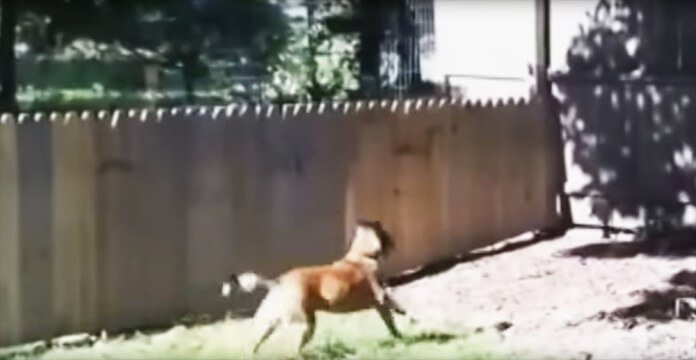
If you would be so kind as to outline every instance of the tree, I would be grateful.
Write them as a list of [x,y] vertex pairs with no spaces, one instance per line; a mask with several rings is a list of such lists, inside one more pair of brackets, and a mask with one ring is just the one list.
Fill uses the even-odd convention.
[[314,1],[309,1],[304,4],[305,15],[294,19],[292,25],[292,35],[288,45],[279,56],[279,62],[274,66],[273,85],[276,97],[281,102],[286,101],[339,99],[348,97],[350,91],[355,89],[357,83],[356,79],[355,52],[356,43],[354,36],[330,33],[323,20],[328,17],[347,10],[338,2],[318,3]]
[[66,26],[62,27],[69,37],[87,36],[99,42],[119,45],[128,49],[135,55],[162,65],[180,69],[188,102],[194,101],[195,80],[205,73],[204,60],[224,56],[224,49],[245,49],[247,57],[242,61],[266,63],[285,45],[288,31],[287,21],[281,7],[264,0],[132,0],[128,1],[104,0],[97,10],[100,24],[83,29]]
[[411,11],[405,0],[345,0],[347,7],[353,10],[326,19],[327,27],[334,33],[341,34],[358,34],[359,38],[358,44],[357,57],[361,81],[361,87],[363,91],[376,87],[380,87],[381,73],[381,47],[386,39],[386,34],[390,30],[398,34],[397,50],[400,61],[399,76],[410,76],[409,83],[420,83],[419,72],[411,73],[406,69],[408,57],[411,56],[406,41],[417,41],[414,20],[411,15]]
[[[22,0],[22,9],[15,9],[16,0],[3,0],[3,6],[15,11],[2,11],[10,21],[4,22],[2,26],[12,30],[3,31],[2,38],[5,50],[2,66],[13,71],[2,73],[14,74],[14,55],[9,53],[14,47],[14,27],[11,22],[16,23],[17,17],[23,13],[39,14],[50,19],[45,34],[48,44],[56,49],[77,39],[88,39],[127,51],[130,55],[151,62],[180,69],[188,101],[194,101],[195,80],[205,73],[204,61],[225,55],[223,49],[242,48],[247,57],[243,61],[265,63],[271,61],[285,44],[288,33],[287,19],[281,7],[268,0],[77,0],[66,1],[46,0]],[[11,85],[4,93],[5,98],[15,98]],[[14,78],[8,76],[8,82]]]
[[15,50],[15,44],[16,36],[15,29],[17,21],[17,0],[1,0],[0,5],[0,110],[13,112],[17,110],[16,94]]

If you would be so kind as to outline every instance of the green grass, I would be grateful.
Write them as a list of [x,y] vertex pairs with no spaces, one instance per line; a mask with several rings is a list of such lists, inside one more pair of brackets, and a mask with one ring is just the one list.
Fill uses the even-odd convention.
[[[348,315],[319,314],[315,336],[303,353],[302,359],[491,359],[506,358],[502,354],[494,350],[493,343],[480,335],[469,334],[460,330],[441,331],[418,324],[410,324],[404,319],[400,318],[396,321],[405,336],[401,339],[392,338],[377,315],[372,310]],[[251,321],[247,319],[229,319],[209,324],[187,327],[180,325],[159,333],[134,335],[128,338],[122,336],[100,341],[90,346],[74,348],[52,348],[47,350],[3,355],[0,348],[0,359],[62,359],[66,360],[89,359],[251,359]],[[299,342],[302,330],[299,325],[278,329],[262,348],[254,359],[296,359],[294,350]]]

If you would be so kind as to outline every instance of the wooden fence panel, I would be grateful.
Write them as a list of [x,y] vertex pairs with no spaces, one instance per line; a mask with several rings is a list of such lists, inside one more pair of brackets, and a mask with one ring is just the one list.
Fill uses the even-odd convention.
[[105,264],[100,280],[104,287],[104,322],[109,329],[136,326],[143,324],[166,324],[175,316],[184,314],[185,308],[185,258],[187,212],[186,199],[186,180],[189,173],[187,147],[188,122],[176,116],[160,122],[149,119],[141,121],[138,114],[124,115],[117,126],[112,129],[108,123],[101,124],[100,143],[102,147],[99,169],[101,178],[102,204],[101,234],[106,241],[101,256]]
[[[395,114],[385,107],[381,108],[378,104],[372,103],[367,106],[373,108],[356,118],[356,147],[349,177],[348,194],[350,207],[346,223],[348,227],[347,240],[352,236],[350,226],[358,219],[373,219],[380,220],[385,228],[389,229],[395,239],[402,239],[402,235],[397,210],[398,203],[395,194],[397,171],[397,163],[392,149],[395,135],[393,128],[395,127],[394,120]],[[398,265],[403,246],[399,245],[400,250],[387,260],[386,268],[392,268]]]
[[98,318],[98,273],[97,264],[98,260],[97,213],[97,171],[95,118],[80,119],[74,113],[54,118],[52,128],[52,200],[53,288],[54,300],[53,307],[56,333],[86,330],[97,330]]
[[552,186],[549,139],[536,104],[507,104],[494,107],[471,106],[454,108],[446,144],[447,151],[449,155],[446,182],[446,237],[451,239],[450,252],[459,253],[490,244],[492,239],[501,239],[533,229],[553,225],[557,218],[555,210],[555,197]]
[[[238,214],[235,210],[235,203],[245,201],[236,197],[236,188],[243,187],[243,181],[237,181],[240,165],[244,164],[244,141],[249,135],[248,129],[235,125],[248,123],[248,121],[238,122],[224,114],[208,114],[190,122],[192,150],[190,170],[190,182],[188,190],[188,235],[186,251],[187,287],[189,310],[193,312],[204,311],[219,312],[224,309],[224,301],[217,295],[219,283],[229,272],[236,257],[232,257],[242,248],[234,240],[240,235],[249,235],[244,225],[237,221]],[[251,167],[255,163],[251,161],[247,164]]]
[[6,116],[0,120],[0,346],[19,342],[22,338],[22,309],[20,275],[21,277],[20,261],[21,247],[19,229],[19,173],[17,139],[16,135],[17,127],[12,117]]
[[31,118],[27,118],[16,129],[17,138],[19,181],[19,201],[18,206],[20,246],[19,260],[20,264],[20,292],[22,328],[22,336],[30,338],[54,334],[53,311],[53,254],[54,248],[52,242],[52,188],[53,166],[51,123],[44,120],[38,122]]
[[443,192],[443,180],[445,173],[444,156],[445,131],[449,118],[447,108],[437,110],[428,109],[414,113],[407,113],[402,109],[398,109],[394,120],[394,134],[391,151],[394,155],[396,163],[396,181],[393,194],[396,198],[398,222],[400,230],[398,241],[402,249],[395,251],[400,256],[394,259],[399,264],[384,270],[394,273],[416,267],[434,259],[445,258],[446,239],[443,235],[443,203],[445,194]]
[[267,120],[275,131],[270,132],[272,141],[265,148],[271,150],[267,162],[270,168],[272,206],[269,218],[269,236],[273,245],[272,253],[274,262],[277,266],[273,271],[282,271],[297,263],[318,264],[330,261],[341,255],[344,249],[343,244],[345,209],[345,193],[350,152],[349,125],[343,116],[340,109],[327,106],[324,110],[317,110],[296,117],[283,120],[281,115]]
[[477,107],[454,109],[457,118],[453,122],[448,143],[450,158],[448,174],[448,188],[447,199],[449,236],[456,245],[451,247],[451,251],[460,252],[484,245],[494,231],[494,211],[496,207],[495,188],[499,180],[494,178],[496,157],[495,152],[498,145],[494,131],[495,125],[487,115],[486,109]]
[[0,342],[11,343],[75,331],[163,325],[186,313],[218,314],[232,306],[252,306],[258,298],[240,296],[229,302],[219,296],[219,282],[232,272],[252,270],[271,276],[298,264],[322,264],[342,255],[357,218],[380,220],[395,238],[396,250],[382,271],[387,276],[480,247],[519,233],[555,224],[556,218],[550,135],[538,102],[490,106],[435,101],[302,104],[281,106],[236,106],[155,111],[121,111],[97,119],[90,115],[57,117],[52,121],[0,124],[0,250]]

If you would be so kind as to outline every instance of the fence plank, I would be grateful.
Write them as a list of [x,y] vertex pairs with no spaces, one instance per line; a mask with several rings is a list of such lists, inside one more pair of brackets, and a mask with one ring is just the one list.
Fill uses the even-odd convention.
[[187,144],[186,137],[188,132],[187,123],[176,117],[160,123],[152,121],[141,122],[138,116],[125,116],[114,130],[104,123],[101,129],[101,147],[100,167],[103,217],[100,230],[106,245],[101,253],[105,266],[100,280],[104,287],[104,320],[109,328],[119,328],[147,324],[168,324],[172,317],[183,315],[186,303],[185,286],[186,209]]
[[96,203],[97,183],[94,119],[64,118],[60,116],[52,127],[53,180],[52,189],[53,202],[52,216],[53,268],[54,316],[56,333],[66,333],[71,331],[96,330],[98,313],[97,302],[97,225],[96,221],[97,211]]
[[[207,115],[191,122],[191,131],[189,135],[192,142],[191,169],[191,180],[188,191],[188,235],[186,252],[187,280],[188,308],[192,311],[202,311],[220,307],[219,296],[210,296],[217,291],[216,287],[226,274],[218,265],[225,263],[233,251],[231,239],[234,235],[234,228],[230,226],[233,221],[231,192],[234,185],[225,167],[234,167],[238,161],[225,152],[226,139],[229,133],[229,119],[213,119]],[[217,283],[210,280],[217,278]]]
[[398,240],[402,244],[402,250],[396,250],[400,257],[400,264],[391,271],[402,271],[445,256],[443,249],[446,241],[442,231],[443,219],[443,182],[445,166],[443,165],[445,128],[448,122],[447,109],[439,109],[435,111],[422,111],[405,114],[401,109],[394,115],[395,133],[392,151],[395,157],[397,174],[395,187],[399,221],[401,231]]
[[468,150],[477,134],[473,130],[473,123],[470,118],[472,114],[471,110],[463,107],[452,108],[452,118],[445,145],[448,156],[448,163],[445,183],[446,205],[445,228],[450,244],[448,248],[450,252],[455,253],[463,251],[461,244],[471,243],[475,239],[480,236],[477,232],[476,223],[473,212],[474,208],[473,204],[474,198],[478,192],[474,185],[475,175],[474,170],[475,152]]
[[300,263],[321,263],[329,261],[340,255],[343,249],[345,198],[344,192],[347,179],[349,150],[344,144],[345,124],[334,111],[327,108],[323,114],[316,114],[316,108],[312,112],[298,115],[290,119],[284,119],[281,113],[261,121],[265,127],[265,136],[259,139],[264,143],[262,162],[269,180],[267,192],[271,200],[267,215],[268,254],[272,260],[272,264],[264,264],[268,271],[277,272]]
[[[397,241],[402,238],[401,228],[397,214],[396,182],[397,166],[393,151],[394,123],[394,114],[387,109],[377,109],[362,114],[357,119],[356,138],[354,157],[349,183],[349,190],[351,209],[348,223],[353,223],[357,219],[370,219],[382,221],[384,227],[389,230]],[[399,253],[395,252],[388,260],[383,271],[388,274],[400,261]]]
[[8,119],[8,123],[4,124],[0,123],[0,346],[16,343],[22,339],[22,317],[21,288],[20,252],[21,248],[19,230],[19,182],[18,155],[16,131],[16,125],[12,119]]
[[31,119],[17,127],[18,162],[19,176],[20,255],[19,253],[21,288],[20,294],[22,305],[22,336],[31,340],[54,333],[53,312],[52,304],[53,300],[52,262],[54,248],[52,242],[52,153],[51,124],[46,121],[36,122]]

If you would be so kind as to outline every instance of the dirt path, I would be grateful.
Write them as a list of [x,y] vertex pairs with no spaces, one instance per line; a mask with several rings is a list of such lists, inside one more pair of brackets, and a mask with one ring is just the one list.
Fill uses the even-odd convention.
[[[670,248],[647,250],[638,247],[627,239],[603,240],[599,230],[572,230],[562,238],[538,243],[513,251],[460,264],[445,272],[425,278],[395,288],[395,296],[417,317],[447,323],[479,327],[486,332],[499,332],[502,347],[511,351],[522,351],[536,358],[573,359],[696,359],[696,320],[673,320],[674,297],[696,295],[696,237],[682,240],[679,255],[669,256]],[[500,328],[510,327],[502,331],[494,330],[497,323]],[[683,249],[687,240],[690,248]]]

